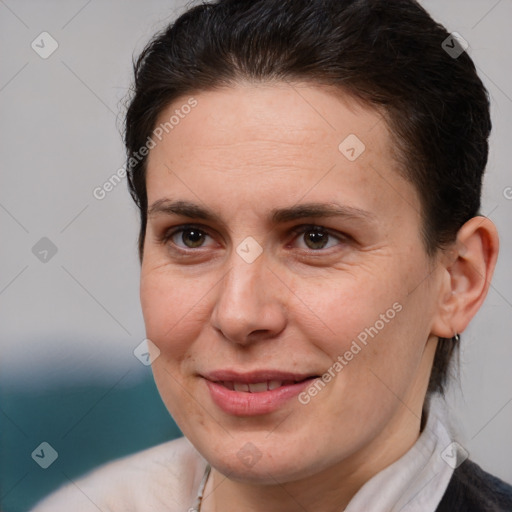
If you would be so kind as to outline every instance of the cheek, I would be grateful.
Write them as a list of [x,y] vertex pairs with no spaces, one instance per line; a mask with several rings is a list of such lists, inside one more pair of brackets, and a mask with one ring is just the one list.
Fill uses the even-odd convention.
[[141,276],[140,296],[147,336],[161,352],[152,365],[152,370],[159,393],[168,410],[178,424],[184,424],[187,420],[200,424],[204,422],[194,401],[190,399],[190,382],[185,379],[191,377],[184,367],[194,366],[193,340],[198,338],[204,322],[200,299],[204,294],[204,290],[193,284],[191,279],[184,279],[166,269],[143,269]]
[[317,340],[321,349],[333,359],[350,349],[352,342],[359,339],[363,343],[375,330],[375,323],[379,333],[388,330],[396,315],[398,306],[392,307],[404,293],[389,276],[393,273],[349,272],[339,272],[331,277],[314,282],[310,279],[300,281],[296,279],[291,287],[297,299],[296,306],[290,310],[295,312],[295,320],[310,340]]
[[391,388],[401,394],[411,380],[421,358],[424,343],[428,335],[428,298],[422,286],[410,294],[413,271],[405,273],[398,266],[386,268],[383,264],[375,272],[339,273],[337,278],[323,280],[312,285],[312,280],[294,282],[294,290],[301,303],[308,305],[306,310],[303,305],[295,309],[296,316],[294,320],[300,328],[305,338],[315,345],[317,352],[321,352],[326,366],[325,371],[330,369],[334,377],[330,381],[337,392],[359,397],[362,403],[375,403],[381,394],[391,395],[379,377]]
[[146,335],[160,350],[163,356],[172,353],[174,359],[178,359],[184,355],[192,337],[201,329],[202,307],[201,297],[205,294],[204,287],[198,285],[199,280],[181,278],[175,274],[163,269],[142,271],[140,291],[141,304],[146,328]]

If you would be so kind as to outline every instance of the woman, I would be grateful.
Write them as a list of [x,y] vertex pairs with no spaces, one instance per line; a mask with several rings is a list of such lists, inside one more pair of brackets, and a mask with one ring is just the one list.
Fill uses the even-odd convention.
[[130,191],[140,210],[141,300],[155,380],[165,404],[185,437],[108,465],[44,501],[36,510],[94,510],[187,511],[393,511],[512,510],[512,488],[467,459],[467,452],[450,438],[445,410],[436,396],[443,392],[450,360],[466,327],[484,301],[497,258],[499,238],[491,221],[479,215],[481,183],[487,159],[490,122],[488,97],[461,39],[449,34],[413,0],[222,0],[190,9],[149,44],[135,65],[135,87],[125,122]]

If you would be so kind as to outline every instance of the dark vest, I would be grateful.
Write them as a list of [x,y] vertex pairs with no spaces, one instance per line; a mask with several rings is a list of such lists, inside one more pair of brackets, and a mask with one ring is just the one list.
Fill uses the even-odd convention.
[[475,463],[468,459],[455,469],[446,491],[435,512],[512,512],[512,486],[485,471]]

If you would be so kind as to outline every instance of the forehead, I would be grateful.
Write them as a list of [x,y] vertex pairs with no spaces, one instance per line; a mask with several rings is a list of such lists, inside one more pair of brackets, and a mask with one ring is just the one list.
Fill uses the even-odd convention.
[[193,96],[197,104],[193,109],[187,107],[191,97],[179,98],[160,114],[156,125],[165,127],[165,123],[173,118],[175,124],[167,127],[163,136],[166,142],[188,146],[193,145],[206,149],[211,147],[221,152],[224,147],[230,149],[235,144],[244,144],[249,149],[251,145],[269,148],[288,145],[291,152],[306,147],[337,150],[339,143],[349,134],[356,135],[375,150],[383,149],[390,141],[386,123],[380,113],[363,105],[353,97],[334,89],[310,84],[298,84],[278,83],[274,84],[239,84],[234,87],[201,92]]
[[[147,177],[148,203],[158,200],[170,188],[192,199],[194,195],[216,192],[226,198],[254,201],[256,191],[262,201],[279,203],[285,196],[295,200],[307,193],[309,200],[341,199],[341,203],[364,209],[385,196],[387,201],[403,202],[404,196],[415,196],[415,189],[400,177],[392,151],[392,140],[386,122],[380,113],[363,105],[350,96],[315,84],[242,84],[229,88],[202,92],[177,99],[159,115],[157,126],[168,126],[148,156]],[[185,108],[192,96],[195,103],[193,108]],[[417,197],[408,197],[408,203],[417,203]],[[209,203],[215,202],[215,197],[209,197]]]

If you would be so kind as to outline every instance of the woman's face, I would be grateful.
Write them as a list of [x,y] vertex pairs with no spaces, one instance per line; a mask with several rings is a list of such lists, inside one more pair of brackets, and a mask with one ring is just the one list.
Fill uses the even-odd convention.
[[181,430],[212,465],[231,478],[259,483],[286,482],[315,474],[339,464],[348,468],[377,463],[375,457],[409,449],[418,435],[420,415],[435,346],[434,326],[443,273],[426,255],[421,236],[420,200],[414,186],[399,176],[386,123],[375,111],[363,108],[348,96],[335,95],[317,86],[245,85],[196,94],[176,101],[160,115],[159,124],[175,116],[148,156],[147,185],[149,212],[141,279],[141,299],[148,337],[160,351],[152,366],[161,396]]

